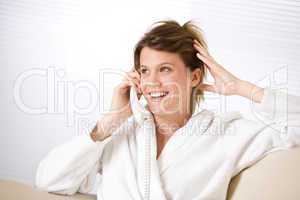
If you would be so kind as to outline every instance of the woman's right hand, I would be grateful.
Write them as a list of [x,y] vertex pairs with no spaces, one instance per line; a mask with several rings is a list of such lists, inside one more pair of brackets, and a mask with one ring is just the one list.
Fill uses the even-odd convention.
[[123,116],[128,117],[132,115],[132,112],[131,107],[129,102],[130,96],[130,88],[133,87],[135,88],[138,94],[138,98],[140,98],[141,94],[142,94],[140,86],[140,74],[135,70],[131,70],[133,71],[127,72],[126,71],[125,76],[123,79],[121,83],[114,88],[110,111],[111,114],[115,114]]
[[138,94],[138,98],[140,98],[142,94],[140,84],[140,74],[135,70],[126,73],[121,83],[115,87],[113,91],[113,95],[111,105],[108,113],[103,116],[97,123],[97,124],[91,133],[91,136],[94,141],[101,141],[111,135],[126,119],[132,115],[132,110],[129,102],[130,96],[130,88],[134,86]]

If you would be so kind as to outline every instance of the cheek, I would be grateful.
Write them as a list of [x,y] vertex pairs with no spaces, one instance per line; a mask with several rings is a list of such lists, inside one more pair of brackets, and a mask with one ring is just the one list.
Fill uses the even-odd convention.
[[143,93],[144,93],[146,89],[145,81],[142,77],[140,81],[140,85],[142,92]]
[[[175,93],[185,93],[187,89],[188,83],[186,76],[178,74],[174,75],[168,75],[159,77],[158,80],[163,88],[167,89]],[[146,91],[147,85],[147,79],[141,77],[140,85],[143,93]]]
[[175,92],[176,93],[180,93],[185,94],[185,93],[187,89],[188,83],[185,77],[179,76],[175,76],[177,77],[169,77],[163,80],[162,79],[162,84],[167,88],[170,90]]

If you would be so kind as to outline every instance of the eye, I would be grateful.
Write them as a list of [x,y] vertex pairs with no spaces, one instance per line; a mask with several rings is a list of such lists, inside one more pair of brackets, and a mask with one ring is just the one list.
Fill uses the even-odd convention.
[[140,71],[141,74],[143,74],[147,73],[148,70],[145,68],[141,68]]
[[167,66],[162,66],[160,69],[161,72],[167,72],[171,71],[171,68]]

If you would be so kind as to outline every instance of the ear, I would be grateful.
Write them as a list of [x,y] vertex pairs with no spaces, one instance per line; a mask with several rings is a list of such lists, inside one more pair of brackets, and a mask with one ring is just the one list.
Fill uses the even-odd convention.
[[200,69],[201,68],[197,68],[193,70],[191,76],[191,86],[194,87],[198,86],[198,83],[199,85],[202,81],[202,73]]

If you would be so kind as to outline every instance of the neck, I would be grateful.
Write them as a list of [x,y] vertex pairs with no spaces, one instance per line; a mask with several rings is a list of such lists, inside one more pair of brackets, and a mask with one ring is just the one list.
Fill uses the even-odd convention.
[[164,115],[154,115],[154,120],[156,125],[156,129],[158,133],[166,135],[171,135],[178,129],[185,125],[191,116],[191,114],[185,113],[184,114],[180,114]]

